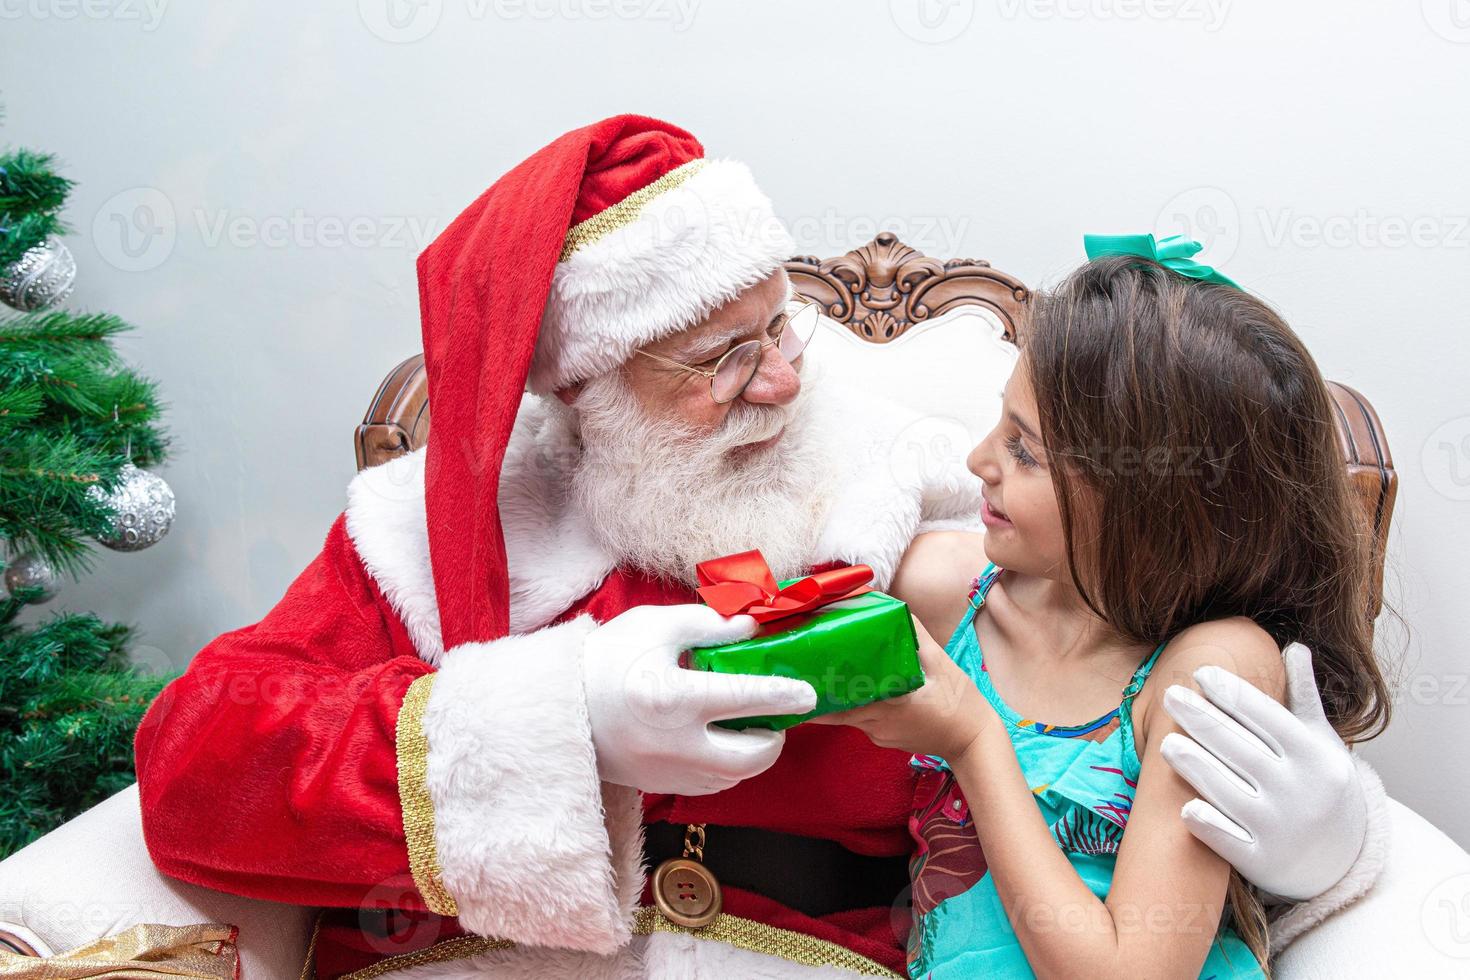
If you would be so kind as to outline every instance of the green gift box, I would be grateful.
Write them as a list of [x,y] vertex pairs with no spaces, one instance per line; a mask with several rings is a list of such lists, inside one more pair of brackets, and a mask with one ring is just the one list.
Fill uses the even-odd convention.
[[[781,596],[768,606],[758,601],[745,611],[760,620],[758,631],[751,639],[723,645],[690,649],[688,667],[725,673],[783,676],[807,681],[817,690],[815,709],[803,714],[753,716],[719,721],[720,726],[737,730],[754,727],[782,730],[814,717],[906,694],[920,687],[924,681],[917,654],[917,638],[907,603],[874,589],[852,594],[851,582],[870,580],[872,571],[861,565],[837,571],[836,596],[814,596],[819,587],[809,584],[822,575],[766,584],[766,600],[795,586],[798,596],[787,605],[812,606],[793,613],[781,610]],[[717,599],[708,589],[698,591],[717,611],[730,615]],[[710,584],[704,572],[712,563],[701,563],[701,581]],[[729,558],[749,562],[756,552]]]

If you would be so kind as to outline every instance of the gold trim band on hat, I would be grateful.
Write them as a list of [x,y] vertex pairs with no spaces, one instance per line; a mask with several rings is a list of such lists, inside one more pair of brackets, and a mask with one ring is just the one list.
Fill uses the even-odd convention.
[[[633,935],[648,936],[656,932],[684,933],[700,939],[722,942],[743,950],[774,956],[796,964],[815,968],[836,967],[866,976],[897,978],[902,977],[873,960],[830,941],[723,913],[707,926],[699,929],[689,929],[673,924],[650,905],[636,910]],[[474,936],[463,936],[441,942],[421,950],[388,958],[345,976],[340,980],[372,980],[390,973],[429,963],[469,957],[481,953],[514,948],[516,943],[508,940]]]
[[685,163],[595,215],[573,225],[567,232],[558,261],[565,261],[576,251],[633,222],[648,203],[659,195],[680,185],[700,171],[706,161],[701,158]]
[[457,902],[444,887],[435,838],[435,815],[427,784],[428,742],[422,723],[436,673],[423,674],[412,682],[405,693],[396,721],[396,743],[398,787],[411,874],[414,882],[430,911],[440,915],[458,916]]

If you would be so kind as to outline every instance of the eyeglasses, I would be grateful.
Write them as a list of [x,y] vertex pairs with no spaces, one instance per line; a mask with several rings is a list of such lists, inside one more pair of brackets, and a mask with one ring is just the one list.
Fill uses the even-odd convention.
[[635,352],[710,380],[711,396],[717,404],[726,404],[738,398],[754,378],[767,347],[777,344],[779,352],[789,364],[794,362],[802,353],[815,334],[820,316],[819,308],[816,303],[804,302],[793,311],[782,314],[772,339],[765,341],[752,340],[735,346],[719,358],[713,370],[705,370],[641,350]]

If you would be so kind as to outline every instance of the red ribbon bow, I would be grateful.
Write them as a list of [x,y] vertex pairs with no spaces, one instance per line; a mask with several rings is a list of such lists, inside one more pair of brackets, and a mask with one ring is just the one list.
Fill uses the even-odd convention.
[[779,587],[766,561],[758,549],[701,562],[695,566],[700,587],[695,589],[705,603],[724,616],[746,614],[763,623],[815,609],[833,602],[872,591],[867,585],[873,574],[869,565],[852,565],[816,573],[794,581],[783,589]]

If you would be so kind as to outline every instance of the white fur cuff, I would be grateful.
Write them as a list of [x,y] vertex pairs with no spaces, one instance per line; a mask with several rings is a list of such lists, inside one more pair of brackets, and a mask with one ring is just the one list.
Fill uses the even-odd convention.
[[596,623],[585,615],[560,625],[491,642],[462,644],[444,654],[421,725],[428,744],[427,784],[434,811],[434,835],[444,887],[457,903],[460,923],[471,932],[526,944],[607,953],[627,944],[643,882],[641,808],[636,790],[599,783],[580,670],[583,642]]

